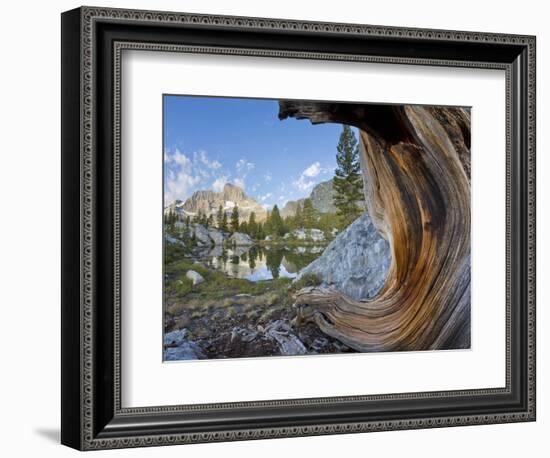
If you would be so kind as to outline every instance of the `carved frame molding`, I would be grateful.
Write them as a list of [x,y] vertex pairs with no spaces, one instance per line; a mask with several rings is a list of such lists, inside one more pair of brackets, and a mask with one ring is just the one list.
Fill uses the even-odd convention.
[[[69,50],[67,41],[63,41],[66,58],[63,63],[65,81],[78,79],[78,100],[74,100],[77,89],[64,90],[63,110],[70,116],[78,115],[78,132],[74,132],[75,121],[63,121],[64,130],[73,132],[63,137],[64,178],[78,194],[70,204],[64,201],[63,226],[66,234],[77,229],[74,240],[63,249],[80,246],[78,256],[63,256],[63,264],[78,271],[78,275],[65,275],[64,285],[78,278],[78,285],[67,286],[63,303],[63,389],[71,390],[62,402],[62,442],[78,449],[98,449],[299,436],[527,421],[535,420],[535,64],[535,38],[530,36],[314,22],[86,7],[64,13],[64,33],[67,40],[78,38],[78,49]],[[506,387],[492,389],[269,401],[124,409],[120,402],[120,116],[121,53],[130,50],[141,50],[292,58],[497,69],[506,70],[507,150],[507,222]],[[98,191],[98,89],[98,38],[98,24],[125,27],[140,26],[153,27],[195,27],[205,30],[250,32],[289,33],[306,36],[352,36],[421,42],[474,43],[519,49],[518,59],[525,59],[518,71],[517,62],[495,62],[478,60],[388,56],[329,52],[264,49],[241,46],[188,45],[113,39],[112,64],[113,120],[111,130],[113,191],[110,195],[114,215],[110,228],[113,281],[110,293],[113,303],[112,322],[106,323],[112,331],[112,391],[97,388],[104,361],[98,364],[97,345],[102,332],[98,330],[98,302],[97,249],[104,249],[98,245],[98,206],[104,202]],[[376,401],[424,400],[463,397],[465,402],[473,396],[511,395],[513,379],[512,364],[522,364],[521,379],[523,401],[518,409],[499,413],[452,415],[430,415],[384,420],[339,421],[294,425],[290,424],[252,427],[233,427],[187,431],[184,425],[175,427],[168,418],[164,430],[154,432],[145,427],[133,430],[124,420],[140,418],[145,424],[154,417],[175,415],[179,418],[193,412],[222,412],[226,415],[236,409],[294,408]],[[525,301],[522,313],[525,353],[518,362],[511,343],[514,319],[510,281],[517,266],[512,259],[512,234],[522,230],[522,288],[520,300]],[[525,184],[520,200],[521,212],[513,211],[513,185],[518,179]],[[512,126],[518,116],[525,120],[523,147]],[[517,171],[512,155],[523,154],[524,170]],[[65,331],[68,325],[78,326],[78,337]],[[77,103],[77,111],[66,108],[68,102]],[[77,312],[73,301],[77,294],[79,298]],[[78,169],[78,177],[65,171]],[[68,345],[76,346],[78,350],[66,351]],[[524,87],[524,94],[518,94],[518,85]],[[74,148],[78,144],[79,153],[76,160]],[[77,206],[80,212],[69,211]],[[78,66],[73,62],[78,54]],[[78,425],[71,424],[78,417]]]

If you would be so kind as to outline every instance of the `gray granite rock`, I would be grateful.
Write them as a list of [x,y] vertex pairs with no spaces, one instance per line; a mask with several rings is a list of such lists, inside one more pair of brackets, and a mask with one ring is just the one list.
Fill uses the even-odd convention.
[[372,223],[370,216],[366,212],[356,220],[336,237],[327,247],[321,256],[300,271],[297,279],[307,273],[312,273],[317,275],[325,285],[329,285],[355,299],[359,300],[373,297],[384,284],[391,260],[391,255],[388,242],[382,238]]
[[196,239],[198,244],[211,246],[210,245],[213,243],[209,235],[209,232],[207,228],[199,224],[193,224],[191,227]]
[[254,242],[252,238],[246,234],[242,233],[236,232],[230,236],[228,240],[230,244],[238,246],[241,246],[254,245]]
[[184,243],[171,235],[165,234],[165,242],[169,244],[181,245],[184,246]]
[[229,235],[215,228],[209,228],[208,231],[208,235],[215,245],[222,245],[227,237]]
[[186,278],[192,280],[193,284],[193,286],[203,283],[205,280],[200,274],[195,271],[189,269],[186,273]]
[[164,334],[163,339],[163,344],[166,346],[176,346],[180,344],[185,341],[188,335],[188,329],[181,329],[179,330],[175,330]]
[[300,228],[301,229],[296,229],[284,235],[284,239],[308,240],[310,241],[319,242],[325,241],[325,237],[324,232],[320,230],[315,228],[310,229],[306,229]]
[[164,334],[164,361],[190,360],[203,359],[207,357],[199,345],[192,341],[188,340],[188,333],[187,329],[180,329],[182,330],[177,330]]
[[314,228],[309,230],[309,236],[311,240],[316,242],[320,242],[325,240],[325,236],[323,232],[323,231]]

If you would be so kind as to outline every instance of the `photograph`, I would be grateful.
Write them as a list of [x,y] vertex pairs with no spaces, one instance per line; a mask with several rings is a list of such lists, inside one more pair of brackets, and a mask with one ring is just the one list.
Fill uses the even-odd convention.
[[163,361],[171,361],[403,351],[465,350],[470,348],[471,299],[470,292],[470,107],[405,105],[329,101],[283,100],[163,94],[163,137],[162,141],[163,179]]

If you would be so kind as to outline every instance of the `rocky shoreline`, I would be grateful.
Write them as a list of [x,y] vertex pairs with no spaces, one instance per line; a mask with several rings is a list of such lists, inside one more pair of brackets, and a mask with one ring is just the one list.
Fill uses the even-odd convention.
[[296,314],[292,306],[288,304],[282,306],[275,304],[267,307],[254,304],[253,297],[234,297],[234,304],[226,305],[213,305],[202,310],[187,310],[176,317],[166,316],[164,342],[164,361],[272,356],[286,356],[355,352],[337,340],[323,334],[318,327],[310,323],[297,327],[292,322]]

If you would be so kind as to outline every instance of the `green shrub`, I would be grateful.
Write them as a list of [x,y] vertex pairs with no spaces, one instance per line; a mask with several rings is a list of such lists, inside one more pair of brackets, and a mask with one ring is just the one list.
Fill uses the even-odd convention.
[[180,278],[170,281],[166,281],[166,292],[180,296],[184,296],[191,292],[193,288],[193,284],[192,280],[182,275]]
[[313,287],[318,286],[323,282],[318,275],[314,273],[306,273],[300,277],[300,279],[293,283],[292,288],[293,290],[297,291],[305,287]]
[[249,294],[253,296],[259,295],[269,291],[273,291],[286,290],[291,282],[291,279],[286,278],[282,278],[266,281],[253,282],[245,279],[227,277],[223,272],[211,271],[210,272],[205,282],[196,287],[195,291],[205,297],[212,298],[218,298],[220,299],[238,294]]
[[189,253],[185,246],[178,244],[173,244],[165,243],[164,250],[164,261],[165,265],[167,265],[178,260],[184,257]]
[[182,259],[184,260],[177,261],[165,266],[165,274],[185,274],[188,270],[192,270],[198,273],[202,276],[206,278],[212,271],[207,268],[201,264],[192,262],[188,259]]

